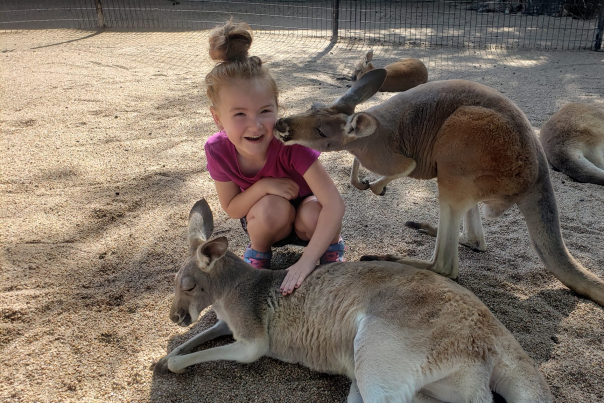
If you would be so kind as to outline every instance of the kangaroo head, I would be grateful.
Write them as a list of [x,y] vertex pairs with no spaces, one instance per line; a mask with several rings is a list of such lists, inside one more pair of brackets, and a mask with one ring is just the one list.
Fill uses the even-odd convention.
[[189,248],[189,256],[178,272],[175,277],[175,297],[170,312],[170,320],[182,326],[187,326],[196,321],[203,310],[214,302],[216,295],[216,273],[227,263],[223,258],[227,252],[228,242],[224,236],[208,241],[213,231],[213,220],[212,213],[205,199],[201,199],[193,207],[189,216],[189,232],[188,236]]
[[280,119],[276,123],[273,134],[286,145],[299,144],[321,151],[337,151],[346,149],[346,145],[357,138],[369,136],[375,132],[379,126],[377,119],[368,113],[354,113],[356,105],[368,99],[378,91],[386,77],[386,71],[382,69],[374,69],[355,82],[353,86],[330,106],[315,104],[307,111],[300,114]]
[[352,76],[352,80],[354,81],[358,80],[365,74],[369,71],[375,69],[371,63],[373,56],[373,51],[371,50],[367,52],[367,53],[360,62],[356,65]]

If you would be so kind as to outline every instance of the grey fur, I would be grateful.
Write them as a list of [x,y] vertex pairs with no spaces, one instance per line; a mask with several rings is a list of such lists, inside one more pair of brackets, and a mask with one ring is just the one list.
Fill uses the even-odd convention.
[[[551,185],[546,157],[528,119],[514,103],[496,90],[474,82],[463,80],[432,81],[395,95],[386,101],[363,112],[355,113],[355,94],[360,93],[363,99],[382,84],[385,75],[377,69],[367,73],[340,98],[331,105],[281,119],[275,125],[275,136],[287,144],[300,144],[322,151],[346,150],[355,156],[350,182],[360,190],[371,189],[375,194],[384,195],[386,183],[406,175],[416,179],[438,179],[440,207],[438,230],[427,224],[409,224],[437,236],[435,252],[430,262],[402,257],[396,260],[416,267],[432,270],[451,278],[458,277],[458,242],[482,252],[487,249],[477,203],[483,203],[483,212],[487,218],[496,218],[516,203],[527,222],[532,244],[547,268],[570,289],[604,306],[604,281],[587,270],[570,255],[562,239],[555,196]],[[383,177],[371,183],[358,180],[359,164]],[[394,259],[374,255],[373,259]],[[463,233],[458,234],[463,220]]]
[[[247,364],[265,355],[290,363],[299,363],[317,371],[347,375],[352,381],[347,402],[492,402],[491,388],[505,397],[508,403],[520,402],[543,403],[553,401],[549,388],[531,360],[511,334],[471,292],[450,280],[431,272],[392,262],[365,262],[335,263],[317,268],[292,295],[284,296],[278,291],[286,271],[257,270],[226,249],[226,237],[203,242],[198,240],[210,238],[210,233],[195,233],[205,227],[199,217],[209,217],[207,204],[198,202],[190,214],[190,256],[175,278],[176,290],[170,316],[173,321],[183,326],[197,320],[200,312],[211,304],[219,319],[218,323],[175,349],[157,363],[155,370],[157,374],[169,372],[183,373],[191,365],[213,360],[231,360]],[[235,343],[186,354],[195,347],[216,337],[231,334]]]
[[548,160],[554,168],[580,182],[604,185],[604,107],[591,104],[571,103],[565,105],[544,124],[540,132],[540,140]]

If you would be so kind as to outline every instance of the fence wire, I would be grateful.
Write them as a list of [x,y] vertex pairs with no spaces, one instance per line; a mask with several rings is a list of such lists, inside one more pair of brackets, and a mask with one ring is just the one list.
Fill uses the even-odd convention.
[[173,0],[0,0],[0,30],[15,29],[58,28],[97,29],[102,25],[108,28],[140,30],[202,30],[212,28],[230,18],[248,22],[254,30],[277,35],[329,38],[343,42],[348,41],[374,42],[412,47],[446,46],[451,47],[554,49],[599,49],[604,28],[604,0],[502,0],[488,1],[466,0],[285,0],[239,0],[235,1]]

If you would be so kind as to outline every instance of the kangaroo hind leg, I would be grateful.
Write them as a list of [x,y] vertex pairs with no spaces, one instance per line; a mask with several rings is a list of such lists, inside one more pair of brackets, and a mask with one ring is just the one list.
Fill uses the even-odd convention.
[[478,362],[455,362],[456,369],[448,374],[442,374],[444,376],[438,380],[425,386],[423,390],[425,394],[444,401],[452,403],[490,403],[494,400],[492,394],[489,384],[492,371],[492,365],[480,361]]
[[[482,228],[482,222],[480,218],[480,211],[477,204],[473,207],[467,211],[463,219],[463,231],[459,236],[459,244],[467,247],[476,252],[483,252],[488,248],[484,237],[484,231]],[[431,224],[413,221],[408,221],[404,224],[410,228],[416,229],[423,234],[429,235],[435,237],[438,233],[438,229]]]
[[[477,252],[482,252],[486,250],[486,243],[479,210],[477,205],[476,205],[465,213],[463,220],[463,231],[460,235],[459,244],[467,247]],[[421,233],[434,237],[436,237],[438,231],[436,227],[428,223],[408,221],[404,225],[410,228],[418,230]]]
[[477,204],[470,209],[465,213],[463,221],[463,231],[460,237],[459,243],[477,252],[484,252],[486,249],[486,243],[480,215],[480,211]]
[[414,402],[415,397],[423,383],[421,367],[425,360],[425,355],[410,345],[411,339],[401,335],[401,328],[380,318],[374,317],[364,317],[359,323],[358,331],[354,340],[354,352],[355,374],[357,385],[364,402],[387,403],[385,402],[409,403]]
[[462,219],[467,211],[475,204],[452,204],[441,198],[439,221],[435,250],[431,260],[427,261],[411,258],[388,255],[366,255],[361,257],[361,260],[379,260],[394,261],[422,269],[428,269],[452,279],[456,279],[458,275],[458,244],[460,235],[459,231]]

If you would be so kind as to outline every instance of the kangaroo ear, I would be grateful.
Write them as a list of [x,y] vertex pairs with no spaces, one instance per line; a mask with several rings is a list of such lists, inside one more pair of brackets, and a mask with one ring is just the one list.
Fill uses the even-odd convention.
[[211,236],[213,232],[213,216],[210,208],[206,200],[202,198],[198,201],[195,204],[192,208],[189,215],[188,236],[189,244],[191,248],[196,249],[201,244],[207,241]]
[[202,271],[209,272],[213,267],[215,262],[220,259],[226,254],[228,246],[228,241],[226,237],[220,237],[205,243],[201,244],[197,249],[196,255],[197,261]]
[[335,101],[332,107],[343,113],[350,115],[354,112],[356,105],[361,103],[372,97],[377,92],[378,92],[386,78],[386,69],[375,69],[368,72],[355,82],[352,86],[342,97]]
[[379,121],[373,116],[369,114],[364,112],[360,112],[355,114],[350,117],[344,129],[345,135],[347,142],[354,140],[358,138],[366,137],[371,135],[377,131],[379,127]]
[[371,51],[368,51],[365,57],[365,65],[369,64],[372,61],[373,57],[373,50],[369,50]]

